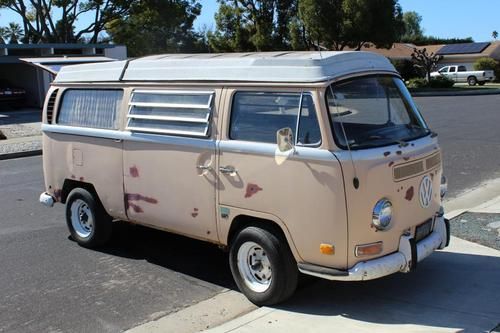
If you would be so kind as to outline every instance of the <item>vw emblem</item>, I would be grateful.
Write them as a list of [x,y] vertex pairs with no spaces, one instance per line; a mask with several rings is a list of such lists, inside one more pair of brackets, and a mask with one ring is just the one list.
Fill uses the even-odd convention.
[[419,195],[420,203],[423,208],[427,208],[430,205],[432,198],[433,191],[432,186],[432,181],[430,177],[429,176],[425,176],[422,180],[420,184]]

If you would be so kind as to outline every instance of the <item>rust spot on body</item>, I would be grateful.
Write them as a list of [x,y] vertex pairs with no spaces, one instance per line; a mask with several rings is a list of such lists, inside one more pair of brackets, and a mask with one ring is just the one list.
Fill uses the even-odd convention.
[[158,200],[154,198],[141,195],[142,194],[135,194],[125,193],[124,197],[125,207],[126,210],[129,210],[129,208],[133,209],[135,213],[142,213],[144,212],[142,208],[142,207],[131,201],[143,201],[147,203],[153,204],[157,204]]
[[396,152],[397,155],[401,155],[402,153],[403,152],[399,150],[397,151]]
[[84,181],[84,177],[79,177],[80,182],[81,181]]
[[406,161],[410,160],[410,157],[404,157],[402,158]]
[[392,153],[389,151],[387,151],[382,154],[386,157],[390,155]]
[[139,177],[139,171],[138,169],[135,165],[129,168],[129,172],[131,177],[135,178]]
[[191,214],[192,217],[195,218],[198,216],[198,208],[194,208],[192,213]]
[[62,191],[61,189],[58,189],[54,190],[54,196],[57,202],[61,202],[62,196]]
[[390,167],[392,167],[394,165],[394,161],[392,161],[387,165]]
[[412,185],[406,192],[405,199],[409,201],[411,201],[413,199],[414,193],[414,189]]
[[251,197],[252,196],[258,192],[264,190],[256,184],[249,183],[246,188],[246,192],[244,197],[247,198]]
[[77,177],[75,175],[71,175],[71,178],[74,179]]

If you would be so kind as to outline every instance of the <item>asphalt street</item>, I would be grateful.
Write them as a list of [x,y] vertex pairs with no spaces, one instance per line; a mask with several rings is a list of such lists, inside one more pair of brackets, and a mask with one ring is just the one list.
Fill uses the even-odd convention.
[[[0,161],[0,272],[0,332],[118,332],[175,311],[213,296],[225,288],[234,288],[227,261],[227,255],[212,245],[141,227],[135,227],[123,223],[116,225],[112,243],[97,252],[82,248],[69,239],[64,219],[64,210],[62,204],[49,209],[38,204],[38,197],[43,188],[41,157]],[[453,196],[488,179],[500,177],[500,140],[498,127],[500,96],[434,97],[417,98],[416,101],[431,128],[437,132],[444,152],[444,167],[449,179],[449,195]]]
[[474,187],[487,180],[500,177],[500,95],[490,95],[488,96],[460,96],[438,97],[417,97],[415,101],[431,129],[438,133],[439,142],[443,151],[444,173],[448,177],[449,187],[449,197],[455,197],[463,191]]

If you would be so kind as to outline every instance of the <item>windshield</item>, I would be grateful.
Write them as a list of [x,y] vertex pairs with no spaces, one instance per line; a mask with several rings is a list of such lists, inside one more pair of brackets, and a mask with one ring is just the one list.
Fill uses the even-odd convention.
[[342,149],[348,149],[345,138],[347,138],[350,149],[357,149],[368,148],[406,142],[426,135],[430,132],[413,102],[409,93],[404,84],[398,77],[382,76],[372,76],[352,79],[332,84],[327,90],[327,102],[335,140]]

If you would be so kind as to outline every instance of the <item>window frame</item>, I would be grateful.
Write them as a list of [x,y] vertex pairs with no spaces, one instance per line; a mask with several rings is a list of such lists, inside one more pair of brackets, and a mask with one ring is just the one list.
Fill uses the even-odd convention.
[[[226,134],[228,139],[232,141],[240,141],[261,144],[272,144],[276,146],[277,142],[263,142],[259,141],[235,139],[231,136],[231,132],[233,121],[235,97],[238,93],[261,94],[284,94],[297,95],[299,99],[298,111],[296,115],[295,128],[291,128],[294,132],[294,146],[301,147],[317,148],[321,146],[323,141],[323,136],[318,115],[318,109],[313,97],[314,97],[313,91],[293,91],[257,90],[236,90],[232,92],[230,105],[229,120]],[[303,99],[304,95],[310,96],[314,107],[314,111],[316,115],[316,123],[317,123],[320,136],[319,142],[310,144],[298,144],[298,130],[300,127],[300,120],[302,113]]]
[[[215,106],[215,90],[186,90],[164,89],[155,89],[133,88],[129,96],[127,103],[127,108],[125,130],[134,133],[172,136],[181,137],[187,137],[203,139],[207,139],[211,137],[213,124],[213,117]],[[206,105],[200,104],[182,104],[174,103],[142,102],[133,102],[134,93],[173,95],[206,95],[209,97]],[[198,118],[151,115],[135,115],[131,113],[134,106],[143,107],[160,107],[178,109],[186,108],[197,109],[205,109],[209,111],[205,118]],[[184,131],[180,130],[167,130],[155,128],[145,128],[130,126],[131,119],[137,119],[152,120],[169,122],[180,122],[196,124],[206,124],[206,131],[201,135],[197,132]]]
[[[105,130],[110,130],[115,131],[120,129],[121,125],[121,116],[122,104],[125,98],[125,90],[122,88],[106,88],[100,89],[96,87],[90,87],[80,88],[73,87],[64,89],[58,94],[57,111],[55,122],[55,124],[53,119],[52,123],[60,126],[66,126],[78,128],[85,128]],[[59,121],[64,100],[66,93],[70,91],[119,91],[122,93],[121,100],[117,105],[116,115],[114,125],[112,128],[105,128],[93,126],[72,125],[66,124],[61,124]]]

